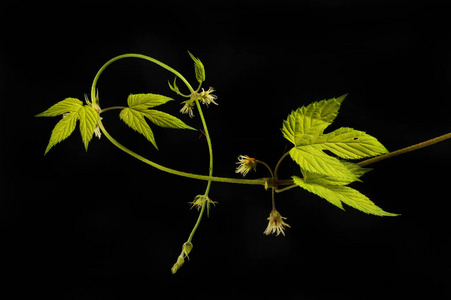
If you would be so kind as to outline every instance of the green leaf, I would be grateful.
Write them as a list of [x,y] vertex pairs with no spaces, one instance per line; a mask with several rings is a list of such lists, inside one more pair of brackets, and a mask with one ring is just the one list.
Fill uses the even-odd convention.
[[74,130],[76,126],[76,122],[78,117],[78,113],[76,112],[71,112],[62,118],[56,125],[52,131],[52,133],[47,147],[45,151],[44,155],[46,155],[50,149],[54,146],[67,138],[71,135]]
[[75,98],[67,98],[63,100],[50,107],[50,108],[43,112],[34,116],[38,117],[53,117],[61,115],[67,113],[76,112],[83,104],[83,102]]
[[398,214],[390,213],[383,210],[377,206],[367,197],[358,191],[347,186],[340,185],[326,184],[320,178],[316,178],[310,181],[310,179],[305,180],[296,176],[292,176],[294,183],[302,188],[323,198],[343,210],[342,202],[354,208],[366,213],[379,216],[398,216]]
[[327,200],[327,201],[343,210],[344,210],[340,199],[337,194],[331,191],[329,187],[331,186],[324,186],[320,184],[312,183],[308,183],[304,181],[305,180],[296,176],[292,176],[292,178],[295,184],[304,189],[321,197],[322,198]]
[[145,120],[146,117],[153,123],[158,126],[166,128],[187,129],[195,130],[195,129],[187,125],[179,119],[169,114],[160,111],[149,109],[166,103],[169,101],[174,100],[172,98],[156,94],[152,94],[130,94],[127,100],[129,107],[122,110],[119,116],[126,124],[134,130],[143,135],[158,149],[153,132]]
[[355,130],[351,128],[343,127],[330,133],[320,136],[316,142],[317,149],[328,150],[340,157],[346,159],[357,159],[374,156],[386,153],[389,151],[375,138],[362,131]]
[[78,117],[80,121],[80,131],[82,138],[86,151],[88,150],[88,145],[92,138],[94,133],[94,131],[97,125],[97,113],[92,107],[85,105],[78,110]]
[[386,148],[375,138],[369,135],[364,132],[344,127],[327,134],[323,134],[324,130],[333,122],[337,115],[342,102],[346,98],[346,94],[338,98],[334,98],[313,103],[293,111],[283,123],[282,132],[285,138],[295,145],[289,152],[292,159],[300,165],[301,169],[309,172],[332,177],[351,182],[357,179],[355,175],[340,160],[325,153],[322,151],[327,150],[342,158],[349,159],[356,159],[383,154],[388,152]]
[[77,120],[80,120],[80,131],[85,148],[87,151],[89,142],[92,138],[95,129],[97,124],[97,113],[92,107],[85,105],[83,107],[83,102],[74,98],[67,98],[52,106],[44,112],[36,115],[38,117],[52,117],[62,115],[64,116],[56,125],[52,131],[48,146],[45,151],[46,155],[51,148],[71,135],[75,128]]
[[145,120],[142,112],[133,108],[126,108],[121,111],[119,116],[121,120],[122,120],[131,128],[146,137],[147,140],[150,141],[158,150],[155,140],[154,135],[148,124],[147,124]]
[[146,93],[148,94],[130,94],[127,100],[128,106],[133,109],[140,110],[148,108],[152,108],[166,103],[169,101],[173,100],[172,98],[156,94]]
[[194,62],[196,78],[199,83],[202,83],[204,80],[205,82],[205,70],[203,65],[202,62],[188,51],[188,52],[190,56]]
[[144,116],[148,118],[151,122],[158,126],[165,128],[184,129],[197,130],[194,128],[189,126],[182,121],[176,117],[161,111],[153,110],[147,110],[142,112]]
[[334,157],[328,155],[312,146],[305,146],[295,147],[290,150],[290,155],[295,162],[300,166],[302,171],[306,171],[323,175],[328,176],[339,178],[343,180],[347,180],[354,181],[358,178],[347,168],[343,164],[340,160]]
[[302,169],[302,174],[305,179],[308,183],[316,183],[322,185],[347,185],[355,181],[361,181],[360,177],[373,169],[369,168],[364,168],[354,163],[344,161],[340,161],[349,171],[353,173],[353,178],[339,178],[332,176],[327,176],[309,172]]
[[309,141],[309,136],[318,136],[333,122],[337,115],[341,104],[347,95],[344,95],[338,98],[334,98],[313,103],[307,106],[303,106],[295,111],[293,111],[283,123],[282,132],[285,138],[286,138],[295,145],[305,143]]

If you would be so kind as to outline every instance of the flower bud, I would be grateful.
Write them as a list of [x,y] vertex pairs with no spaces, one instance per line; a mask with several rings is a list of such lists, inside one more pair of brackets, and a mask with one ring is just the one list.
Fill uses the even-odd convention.
[[177,261],[173,266],[171,269],[172,274],[175,274],[178,270],[179,269],[183,266],[184,262],[184,258],[183,255],[180,255],[177,260]]
[[185,256],[189,258],[188,255],[191,251],[193,247],[193,244],[190,242],[185,242],[182,247],[183,252],[185,255]]

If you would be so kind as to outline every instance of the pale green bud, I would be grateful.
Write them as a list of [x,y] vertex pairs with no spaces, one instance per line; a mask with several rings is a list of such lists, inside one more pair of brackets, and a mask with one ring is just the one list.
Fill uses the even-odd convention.
[[182,249],[184,254],[185,254],[186,257],[188,257],[188,255],[191,251],[193,247],[193,244],[190,242],[185,242],[183,245]]
[[184,262],[184,258],[183,255],[180,255],[177,260],[177,261],[173,266],[171,269],[172,274],[175,274],[178,270],[179,269],[183,266]]

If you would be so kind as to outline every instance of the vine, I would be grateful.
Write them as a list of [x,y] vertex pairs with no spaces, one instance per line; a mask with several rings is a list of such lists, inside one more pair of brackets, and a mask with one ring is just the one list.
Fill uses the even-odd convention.
[[[246,155],[239,155],[235,172],[245,177],[249,172],[256,171],[257,165],[262,165],[268,172],[270,176],[257,179],[250,179],[213,176],[214,165],[212,141],[204,115],[202,106],[218,105],[215,90],[210,86],[206,91],[202,86],[206,78],[204,64],[188,51],[193,63],[198,86],[195,90],[180,73],[171,67],[149,56],[138,54],[125,54],[114,57],[105,63],[95,75],[91,88],[90,99],[85,95],[85,105],[81,100],[74,98],[66,98],[36,116],[41,117],[49,117],[62,116],[52,131],[49,142],[44,154],[48,153],[53,147],[70,136],[75,129],[78,121],[83,144],[86,150],[94,135],[99,139],[103,135],[117,148],[139,160],[161,171],[175,175],[207,182],[204,192],[196,196],[190,204],[199,210],[198,218],[171,271],[175,273],[181,268],[193,247],[192,240],[205,212],[208,216],[212,205],[217,204],[209,196],[212,182],[253,185],[259,185],[270,191],[272,207],[269,214],[267,227],[262,233],[267,234],[285,235],[286,228],[290,226],[276,208],[275,194],[299,187],[315,194],[343,210],[343,203],[368,214],[379,216],[398,216],[398,214],[386,212],[375,204],[367,197],[348,185],[356,181],[361,181],[361,177],[371,169],[363,168],[370,164],[431,145],[451,138],[451,133],[411,146],[390,153],[375,137],[364,132],[347,127],[339,128],[328,133],[323,133],[333,122],[337,116],[341,105],[347,95],[315,102],[292,111],[282,123],[281,133],[293,145],[291,149],[283,154],[273,169],[263,161]],[[196,174],[170,168],[150,160],[133,151],[116,140],[105,128],[101,115],[108,111],[119,110],[119,117],[125,124],[145,137],[154,147],[158,149],[155,137],[149,123],[154,126],[184,130],[196,130],[178,118],[155,108],[175,99],[163,95],[147,93],[129,95],[126,106],[116,106],[101,108],[97,85],[100,77],[107,67],[116,61],[127,58],[143,59],[164,68],[176,77],[172,82],[168,81],[169,88],[178,96],[184,98],[180,112],[192,118],[197,114],[202,124],[202,130],[206,137],[209,154],[209,164],[208,175]],[[299,165],[299,174],[294,174],[289,178],[279,179],[279,169],[281,164],[288,156]],[[177,78],[188,88],[189,94],[182,93],[177,85]],[[334,155],[329,155],[326,150]]]

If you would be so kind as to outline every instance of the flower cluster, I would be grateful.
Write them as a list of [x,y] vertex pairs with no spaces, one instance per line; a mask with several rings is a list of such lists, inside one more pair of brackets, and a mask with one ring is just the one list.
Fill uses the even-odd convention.
[[184,104],[184,105],[180,111],[183,114],[190,114],[188,115],[192,118],[194,117],[193,108],[195,105],[195,104],[194,100],[190,99],[181,103]]
[[284,226],[291,228],[288,224],[282,220],[287,218],[286,217],[282,217],[280,213],[276,210],[272,210],[268,219],[269,221],[268,225],[264,233],[265,234],[267,235],[276,233],[277,237],[281,232],[284,236],[285,235],[284,230],[285,230]]
[[252,170],[256,171],[257,162],[256,162],[255,158],[252,158],[246,155],[240,155],[238,158],[238,162],[236,163],[240,165],[237,167],[235,172],[238,173],[240,173],[244,176],[242,177],[246,176],[249,171]]
[[211,200],[208,196],[204,195],[197,195],[192,202],[189,202],[190,205],[191,203],[191,209],[195,207],[198,209],[196,210],[200,210],[204,204],[205,203],[207,203],[208,207],[211,204],[215,205],[218,203],[215,201]]
[[203,104],[207,105],[207,106],[211,104],[212,103],[216,105],[218,105],[219,104],[214,101],[218,99],[218,96],[211,94],[215,91],[214,88],[210,87],[206,92],[202,87],[202,92],[198,93],[194,93],[192,94],[190,99],[181,103],[184,104],[184,105],[180,111],[180,112],[184,114],[188,114],[191,118],[194,117],[193,109],[195,105],[195,101],[198,100]]
[[199,98],[202,103],[207,105],[207,106],[212,103],[216,105],[218,105],[219,104],[214,101],[218,98],[217,96],[212,94],[215,91],[214,88],[210,87],[206,92],[202,87],[202,91],[203,92],[199,93]]

